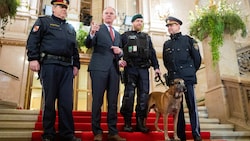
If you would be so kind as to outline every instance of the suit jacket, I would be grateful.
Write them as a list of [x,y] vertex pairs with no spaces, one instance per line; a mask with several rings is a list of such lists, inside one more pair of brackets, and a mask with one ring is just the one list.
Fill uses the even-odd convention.
[[87,48],[89,48],[93,47],[93,51],[91,60],[89,66],[88,71],[96,70],[101,71],[108,71],[110,67],[115,60],[117,61],[118,59],[117,60],[118,55],[114,55],[113,51],[111,48],[111,46],[117,46],[121,47],[120,35],[119,32],[118,32],[114,30],[115,34],[115,36],[114,43],[112,40],[108,29],[106,25],[105,24],[101,24],[100,27],[99,31],[96,32],[95,36],[91,39],[90,35],[88,35],[85,41],[85,44]]

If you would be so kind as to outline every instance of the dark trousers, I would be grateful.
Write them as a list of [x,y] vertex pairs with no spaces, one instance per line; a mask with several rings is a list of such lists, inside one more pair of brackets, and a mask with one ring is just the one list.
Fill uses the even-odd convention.
[[[194,92],[194,88],[193,84],[186,84],[187,90],[187,92],[185,94],[186,103],[189,111],[190,122],[191,124],[193,137],[200,136],[200,125],[199,121],[198,112],[197,108],[195,95]],[[178,119],[177,130],[178,137],[182,140],[186,140],[185,127],[185,120],[183,106],[183,99],[181,105],[181,106]]]
[[72,138],[74,134],[74,123],[72,114],[73,104],[73,70],[71,66],[64,66],[53,64],[47,64],[42,66],[40,74],[43,91],[43,126],[44,132],[43,137],[54,137],[56,133],[55,130],[54,126],[56,118],[55,106],[55,102],[57,98],[57,103],[59,119],[59,131],[60,137],[68,139]]
[[115,67],[115,65],[112,65],[108,71],[90,71],[90,74],[92,82],[92,130],[94,134],[94,135],[99,134],[103,132],[100,125],[101,119],[101,107],[103,103],[103,99],[105,91],[105,89],[107,93],[108,109],[107,120],[109,132],[110,135],[114,135],[119,133],[116,127],[117,121],[117,102],[119,90],[119,76],[117,71]]
[[122,115],[126,118],[131,118],[132,116],[134,104],[135,88],[137,88],[137,96],[136,115],[137,117],[141,117],[145,118],[147,114],[147,107],[149,88],[149,73],[148,68],[137,68],[133,67],[131,68],[127,68],[126,71],[127,82],[125,84],[125,89],[122,104],[121,111],[120,111]]

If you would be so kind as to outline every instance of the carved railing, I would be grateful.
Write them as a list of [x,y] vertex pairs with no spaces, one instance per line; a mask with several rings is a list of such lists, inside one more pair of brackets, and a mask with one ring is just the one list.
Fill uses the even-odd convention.
[[248,47],[241,48],[237,50],[237,56],[239,67],[240,75],[243,76],[250,76],[250,46],[246,46]]
[[222,76],[222,82],[224,86],[225,90],[225,95],[227,102],[226,100],[227,105],[228,121],[231,122],[240,127],[250,130],[250,78],[244,77],[224,76]]

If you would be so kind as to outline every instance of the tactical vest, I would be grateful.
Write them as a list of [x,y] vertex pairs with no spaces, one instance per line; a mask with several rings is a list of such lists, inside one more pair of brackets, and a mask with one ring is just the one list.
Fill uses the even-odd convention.
[[149,44],[150,42],[150,38],[148,35],[148,34],[142,32],[138,34],[134,32],[129,31],[124,33],[127,35],[127,42],[124,47],[123,50],[124,54],[123,58],[127,61],[129,67],[130,66],[136,66],[146,68],[150,67],[150,48]]
[[146,59],[146,60],[150,58],[149,40],[149,36],[145,33],[135,34],[131,32],[128,32],[126,33],[128,38],[127,43],[124,48],[124,57],[127,58],[125,57],[132,58],[130,57],[135,58],[140,57],[138,58]]

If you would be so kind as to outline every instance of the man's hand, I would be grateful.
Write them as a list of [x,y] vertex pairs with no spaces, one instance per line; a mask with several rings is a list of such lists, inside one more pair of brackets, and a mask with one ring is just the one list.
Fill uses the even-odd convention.
[[38,60],[34,60],[29,62],[29,66],[32,71],[37,72],[40,70],[40,62],[39,64]]
[[97,31],[99,31],[100,25],[97,24],[93,22],[91,22],[91,26],[90,33],[91,36],[94,36]]
[[73,69],[73,75],[76,76],[77,75],[79,71],[78,68],[74,66]]
[[127,66],[127,62],[124,60],[119,60],[119,66],[124,68],[125,67]]
[[111,46],[111,48],[113,51],[113,53],[118,55],[122,52],[121,48],[120,48],[117,46]]
[[160,77],[161,75],[160,69],[155,69],[155,76],[159,75]]

